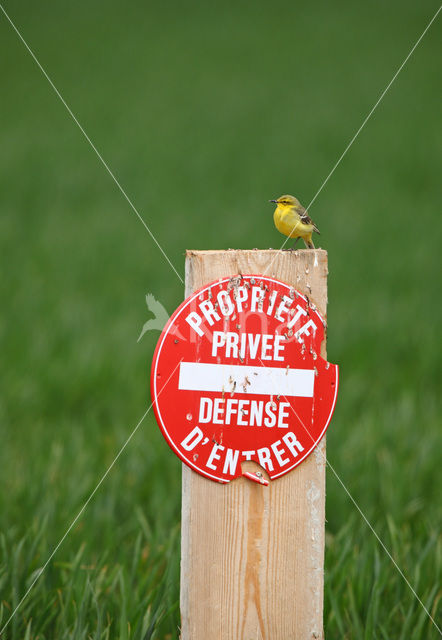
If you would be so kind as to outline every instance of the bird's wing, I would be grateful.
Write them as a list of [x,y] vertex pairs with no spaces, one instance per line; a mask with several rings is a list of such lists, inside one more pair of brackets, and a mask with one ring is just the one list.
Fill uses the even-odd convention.
[[298,213],[296,209],[293,208],[286,211],[282,212],[281,216],[281,220],[286,224],[296,229],[297,225],[303,221],[301,217]]
[[315,231],[319,234],[320,234],[319,230],[313,221],[309,216],[307,213],[305,208],[300,205],[297,208],[297,212],[301,219],[303,223],[313,225]]

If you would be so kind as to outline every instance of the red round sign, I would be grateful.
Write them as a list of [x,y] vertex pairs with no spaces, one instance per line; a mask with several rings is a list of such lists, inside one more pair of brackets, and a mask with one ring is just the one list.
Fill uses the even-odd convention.
[[151,374],[151,390],[156,417],[161,430],[172,450],[191,468],[210,479],[225,483],[243,474],[240,464],[246,460],[255,460],[273,480],[292,470],[310,454],[322,437],[330,421],[335,405],[338,387],[338,366],[329,363],[319,355],[325,332],[325,323],[312,302],[287,284],[269,277],[242,275],[218,280],[198,290],[183,302],[171,317],[161,334],[154,355]]

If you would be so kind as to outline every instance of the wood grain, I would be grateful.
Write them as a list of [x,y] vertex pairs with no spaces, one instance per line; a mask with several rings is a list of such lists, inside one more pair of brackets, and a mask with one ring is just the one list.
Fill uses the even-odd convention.
[[[242,477],[224,486],[202,477],[183,464],[182,483],[181,606],[181,640],[302,640],[323,638],[323,582],[325,495],[325,436],[314,452],[293,471],[263,487]],[[186,257],[186,297],[196,289],[216,279],[241,273],[272,276],[294,287],[308,296],[326,318],[327,292],[327,253],[323,250],[280,251],[268,250],[230,250],[226,251],[188,251]],[[320,355],[327,356],[324,342]]]

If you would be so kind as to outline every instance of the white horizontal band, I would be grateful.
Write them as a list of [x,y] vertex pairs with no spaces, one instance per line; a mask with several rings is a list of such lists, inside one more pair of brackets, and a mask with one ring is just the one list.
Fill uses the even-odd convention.
[[210,392],[241,393],[278,396],[313,397],[314,383],[314,371],[310,370],[273,367],[261,367],[240,365],[182,362],[180,366],[179,379],[179,389]]

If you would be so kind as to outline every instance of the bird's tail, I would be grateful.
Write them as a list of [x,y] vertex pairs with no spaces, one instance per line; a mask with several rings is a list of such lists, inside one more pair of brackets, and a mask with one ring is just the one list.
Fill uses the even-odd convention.
[[304,238],[304,241],[307,248],[311,249],[315,249],[315,246],[310,235],[310,238]]

